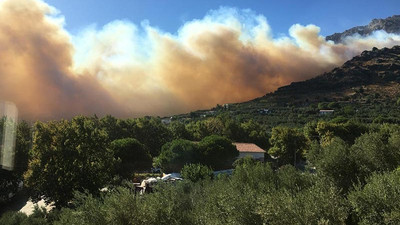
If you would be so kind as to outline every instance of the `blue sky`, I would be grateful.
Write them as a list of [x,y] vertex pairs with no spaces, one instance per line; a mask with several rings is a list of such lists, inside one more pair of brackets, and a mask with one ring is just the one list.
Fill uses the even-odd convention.
[[312,0],[303,0],[299,1],[289,0],[270,1],[254,0],[200,0],[195,1],[169,0],[73,0],[67,1],[63,0],[46,0],[44,1],[60,10],[61,14],[65,16],[67,30],[72,33],[78,32],[89,25],[95,24],[100,27],[114,20],[128,20],[138,25],[145,20],[149,21],[150,25],[170,33],[174,33],[187,21],[203,18],[209,10],[217,9],[221,6],[235,7],[241,9],[250,9],[266,17],[275,35],[283,34],[287,34],[289,27],[294,24],[299,23],[304,25],[309,24],[314,24],[321,27],[321,35],[327,35],[345,30],[354,26],[367,24],[372,18],[384,18],[396,14],[400,14],[400,0],[383,0],[379,1],[365,0],[338,0],[334,1]]

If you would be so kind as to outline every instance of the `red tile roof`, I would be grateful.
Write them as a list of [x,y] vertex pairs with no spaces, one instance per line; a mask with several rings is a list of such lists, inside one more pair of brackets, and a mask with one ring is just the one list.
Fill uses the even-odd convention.
[[261,153],[265,153],[265,150],[262,149],[255,144],[251,143],[233,143],[236,147],[239,152],[246,152]]

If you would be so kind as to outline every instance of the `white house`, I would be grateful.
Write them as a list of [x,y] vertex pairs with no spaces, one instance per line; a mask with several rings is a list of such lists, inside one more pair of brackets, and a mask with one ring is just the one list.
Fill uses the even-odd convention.
[[169,117],[171,118],[165,118],[161,119],[161,122],[167,125],[171,123],[173,117]]
[[238,158],[242,158],[248,156],[250,156],[257,160],[264,162],[264,156],[266,151],[262,149],[258,146],[256,144],[250,143],[233,143],[236,147],[239,152],[239,154]]
[[335,113],[334,112],[334,110],[320,110],[319,113],[321,115],[327,115]]

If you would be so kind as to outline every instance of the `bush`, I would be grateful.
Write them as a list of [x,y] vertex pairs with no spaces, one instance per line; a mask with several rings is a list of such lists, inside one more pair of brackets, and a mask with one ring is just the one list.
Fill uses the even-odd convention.
[[279,190],[275,193],[267,195],[259,200],[261,200],[260,206],[257,209],[261,215],[263,224],[279,225],[284,224],[316,224],[345,224],[345,221],[348,215],[348,207],[346,201],[339,193],[335,186],[327,182],[321,180],[311,187],[301,190],[297,193],[290,190],[282,189]]
[[201,157],[200,162],[205,165],[210,166],[214,170],[220,170],[232,168],[232,164],[236,158],[240,154],[236,148],[229,139],[217,135],[213,135],[204,138],[199,142],[199,146],[201,153]]
[[399,133],[394,133],[390,134],[385,132],[375,132],[371,133],[365,134],[356,139],[355,144],[351,147],[351,154],[355,161],[359,170],[358,177],[361,181],[368,177],[374,172],[380,172],[391,171],[396,168],[400,163],[400,148],[398,144],[400,143],[400,137]]
[[338,116],[334,118],[329,122],[334,123],[345,123],[349,120],[345,117],[343,116]]
[[182,178],[189,180],[193,182],[196,182],[200,180],[206,179],[210,179],[213,177],[213,173],[212,169],[207,166],[200,164],[187,164],[182,168],[181,173]]
[[174,172],[180,172],[184,165],[191,163],[199,163],[199,151],[197,145],[191,141],[179,139],[165,144],[162,148],[160,155],[154,159],[154,166],[161,168],[163,172],[167,173]]
[[271,137],[269,140],[272,147],[268,150],[268,154],[278,158],[278,164],[280,165],[291,164],[295,166],[303,156],[303,152],[307,147],[307,140],[303,133],[299,132],[297,129],[285,127],[274,127],[271,133]]
[[35,201],[44,197],[47,203],[55,201],[55,207],[66,206],[73,197],[74,190],[88,190],[94,194],[98,194],[100,189],[109,183],[114,172],[114,163],[113,152],[107,148],[109,143],[107,133],[101,128],[99,119],[96,117],[88,117],[78,116],[69,121],[64,120],[46,123],[38,122],[35,125],[35,130],[33,144],[31,151],[31,156],[28,169],[24,176],[24,184],[29,188],[30,196]]
[[27,218],[26,214],[20,212],[16,212],[10,211],[3,214],[0,219],[0,224],[5,225],[19,225],[23,223]]
[[132,179],[134,172],[141,171],[149,170],[151,168],[152,162],[151,156],[145,146],[135,139],[131,138],[127,138],[123,139],[118,139],[113,141],[110,148],[114,152],[114,156],[119,162],[117,165],[117,174],[126,179]]
[[320,147],[322,146],[317,145],[308,152],[307,157],[310,161],[316,168],[319,175],[332,179],[335,184],[346,192],[353,184],[353,182],[357,182],[357,169],[355,161],[350,154],[350,148],[342,139],[338,138],[334,138],[327,146]]
[[240,158],[234,161],[233,166],[235,168],[239,166],[243,166],[250,165],[257,163],[257,160],[255,159],[251,156],[246,156],[242,158]]
[[47,212],[45,208],[40,208],[37,206],[35,206],[33,213],[29,216],[21,212],[11,211],[9,211],[3,214],[0,218],[0,224],[3,225],[48,225],[53,224],[53,223],[57,218],[58,220],[58,215],[59,211],[56,210],[56,209],[49,213]]
[[356,186],[355,190],[349,194],[349,200],[355,213],[360,219],[360,224],[370,225],[379,224],[400,224],[400,172],[397,171],[380,174],[374,173],[367,181],[366,185],[363,187],[360,185]]
[[182,182],[174,185],[166,184],[161,184],[155,193],[137,197],[130,188],[124,187],[120,187],[110,192],[104,194],[101,198],[97,198],[90,194],[86,193],[77,193],[73,201],[75,206],[73,209],[66,208],[62,210],[59,220],[55,222],[55,225],[68,225],[73,224],[86,225],[90,225],[94,224],[98,225],[121,224],[132,225],[136,224],[161,225],[193,224],[188,215],[192,208],[191,198],[187,195],[190,193],[190,184]]

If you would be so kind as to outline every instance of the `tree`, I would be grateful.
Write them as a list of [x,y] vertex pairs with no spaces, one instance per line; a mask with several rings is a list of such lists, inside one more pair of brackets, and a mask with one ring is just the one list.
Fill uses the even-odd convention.
[[354,108],[350,105],[346,105],[343,109],[344,114],[349,115],[354,115],[355,112]]
[[213,172],[211,168],[207,166],[200,164],[187,164],[182,168],[181,173],[182,178],[189,180],[193,182],[198,182],[196,181],[207,179],[211,179],[213,176]]
[[187,140],[179,139],[165,144],[162,148],[160,155],[154,159],[154,165],[161,168],[164,172],[168,173],[173,172],[180,172],[185,164],[194,163],[199,163],[199,153],[198,148],[196,144]]
[[135,139],[131,138],[125,138],[123,139],[118,139],[113,141],[110,147],[114,154],[115,159],[119,161],[116,171],[118,175],[125,179],[129,179],[132,178],[134,172],[137,171],[147,170],[147,169],[151,168],[152,163],[152,159],[148,151],[145,146]]
[[31,126],[25,121],[21,121],[17,126],[17,131],[16,142],[15,149],[16,147],[15,166],[15,173],[16,171],[18,177],[22,178],[23,173],[27,170],[29,158],[29,152],[32,145],[32,133]]
[[395,132],[393,133],[388,133],[384,132],[374,132],[365,134],[356,139],[355,144],[351,148],[351,154],[355,161],[357,165],[359,171],[358,178],[362,181],[369,176],[374,172],[378,172],[390,171],[396,168],[400,163],[400,133]]
[[276,127],[272,129],[271,136],[269,140],[272,147],[267,152],[274,157],[278,158],[279,165],[291,164],[295,166],[299,161],[302,157],[304,149],[307,147],[307,140],[303,134],[297,130],[293,128],[283,127]]
[[245,166],[249,165],[256,164],[258,161],[251,156],[247,155],[249,156],[242,157],[244,158],[239,158],[234,161],[233,166],[235,168],[239,166]]
[[342,197],[336,187],[328,182],[324,182],[323,180],[319,180],[315,184],[308,188],[301,189],[295,192],[285,189],[281,189],[261,199],[260,207],[258,209],[262,217],[262,224],[280,225],[281,224],[292,224],[296,225],[305,224],[345,224],[348,214],[348,206],[345,198]]
[[115,140],[123,138],[127,136],[127,132],[124,132],[123,128],[121,127],[118,119],[110,115],[106,115],[106,116],[100,119],[100,121],[101,125],[106,132],[108,136],[108,139],[110,142]]
[[345,193],[352,186],[354,182],[357,182],[357,167],[354,159],[350,153],[350,147],[341,139],[336,137],[326,146],[314,145],[307,154],[307,158],[311,164],[315,166],[317,171],[320,176],[327,177],[333,181],[336,186],[341,188]]
[[241,140],[254,143],[263,148],[266,149],[270,147],[268,141],[269,137],[264,127],[263,127],[258,123],[253,120],[248,121],[241,124],[241,127],[244,131],[243,138],[242,136]]
[[308,140],[312,142],[313,141],[319,141],[319,135],[317,131],[316,130],[317,126],[317,122],[316,121],[312,121],[307,123],[306,123],[303,129],[303,132],[305,136]]
[[174,121],[169,124],[168,128],[171,132],[173,136],[174,139],[183,139],[190,140],[194,138],[192,136],[184,124],[178,121]]
[[318,104],[318,109],[323,110],[323,109],[327,109],[328,105],[328,103],[324,102],[322,102]]
[[28,170],[25,174],[25,178],[26,184],[30,191],[31,197],[36,201],[43,197],[48,202],[54,202],[57,207],[64,206],[72,199],[74,191],[81,191],[86,190],[92,193],[97,194],[101,188],[108,183],[113,173],[112,169],[114,166],[113,153],[106,148],[108,142],[106,133],[101,127],[99,120],[93,117],[84,117],[80,116],[74,118],[70,121],[63,120],[56,122],[43,123],[39,122],[35,123],[35,130],[32,150]]
[[340,107],[339,103],[337,102],[331,102],[326,106],[330,109],[335,109]]
[[373,174],[370,178],[368,178],[365,186],[359,185],[355,187],[355,190],[350,193],[348,197],[353,208],[360,221],[359,224],[377,225],[380,224],[400,224],[400,172],[398,171],[389,172],[381,174],[377,173]]
[[319,136],[320,144],[323,145],[327,145],[332,141],[334,137],[339,137],[347,143],[347,144],[352,145],[357,137],[358,137],[362,134],[368,131],[368,129],[365,125],[357,123],[350,121],[344,124],[340,124],[329,122],[321,121],[317,123],[316,131]]
[[210,166],[214,170],[218,170],[232,168],[232,164],[235,160],[238,157],[239,153],[235,146],[234,146],[230,140],[225,137],[214,135],[206,137],[199,142],[199,146],[201,154],[201,158],[200,161],[202,164]]
[[140,118],[135,120],[135,125],[134,130],[135,138],[148,147],[149,150],[152,157],[157,157],[160,153],[161,147],[166,143],[172,140],[172,134],[168,128],[163,124],[159,118]]
[[223,135],[228,138],[232,140],[238,141],[242,141],[245,137],[246,139],[246,135],[243,128],[241,127],[239,123],[234,120],[230,119],[226,119],[224,126]]

